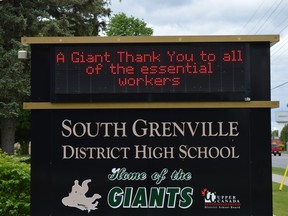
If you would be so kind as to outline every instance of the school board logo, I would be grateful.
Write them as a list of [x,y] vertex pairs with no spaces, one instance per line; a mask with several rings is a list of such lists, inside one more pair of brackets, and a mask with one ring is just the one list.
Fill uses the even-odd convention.
[[91,179],[86,179],[80,186],[78,180],[75,180],[73,185],[71,191],[68,196],[63,198],[62,201],[63,205],[70,207],[74,207],[79,209],[83,211],[87,210],[89,212],[88,213],[92,210],[96,210],[99,202],[97,200],[101,198],[101,195],[97,194],[95,194],[91,197],[86,197],[86,195],[85,195],[88,191],[89,190],[88,183],[92,182],[91,181]]
[[204,188],[201,192],[201,193],[204,198],[204,202],[207,203],[211,203],[215,202],[216,198],[216,192],[211,192],[206,188]]
[[204,208],[209,209],[240,209],[241,205],[241,203],[237,196],[233,195],[220,195],[214,191],[210,191],[209,189],[205,188],[203,190],[202,188],[201,195],[203,196],[204,200]]

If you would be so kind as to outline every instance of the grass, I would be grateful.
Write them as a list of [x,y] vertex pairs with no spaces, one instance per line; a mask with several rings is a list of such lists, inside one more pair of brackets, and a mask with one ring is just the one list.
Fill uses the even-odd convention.
[[272,189],[273,197],[273,214],[276,216],[286,216],[288,212],[288,207],[287,203],[288,197],[288,186],[284,186],[282,190],[283,191],[279,191],[279,188],[280,184],[278,183],[274,183],[273,181],[273,191]]
[[277,174],[283,176],[285,172],[285,169],[281,168],[272,167],[272,172],[273,174]]
[[[288,207],[287,203],[288,197],[288,186],[284,186],[282,190],[283,191],[279,191],[280,184],[278,183],[273,182],[272,195],[273,193],[273,214],[276,216],[286,216],[288,212]],[[275,174],[277,174],[283,176],[285,172],[285,169],[281,168],[277,168],[273,167],[272,169],[272,173]]]

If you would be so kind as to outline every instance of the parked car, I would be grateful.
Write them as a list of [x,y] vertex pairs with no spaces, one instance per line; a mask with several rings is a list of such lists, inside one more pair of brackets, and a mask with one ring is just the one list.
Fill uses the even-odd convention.
[[272,144],[271,147],[271,151],[274,156],[276,156],[278,154],[280,156],[281,156],[282,148],[276,144]]

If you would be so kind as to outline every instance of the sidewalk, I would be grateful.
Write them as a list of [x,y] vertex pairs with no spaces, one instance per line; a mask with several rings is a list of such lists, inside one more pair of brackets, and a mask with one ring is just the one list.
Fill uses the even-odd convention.
[[[273,182],[277,182],[277,183],[281,184],[283,177],[284,176],[273,174],[272,175],[272,180]],[[284,185],[288,186],[288,177],[287,175],[284,183]]]

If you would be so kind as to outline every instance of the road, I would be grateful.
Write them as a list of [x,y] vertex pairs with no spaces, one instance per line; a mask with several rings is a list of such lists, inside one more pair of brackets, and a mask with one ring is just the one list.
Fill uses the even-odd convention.
[[280,156],[277,155],[277,156],[272,155],[272,167],[284,168],[285,169],[288,164],[288,154],[283,154]]

